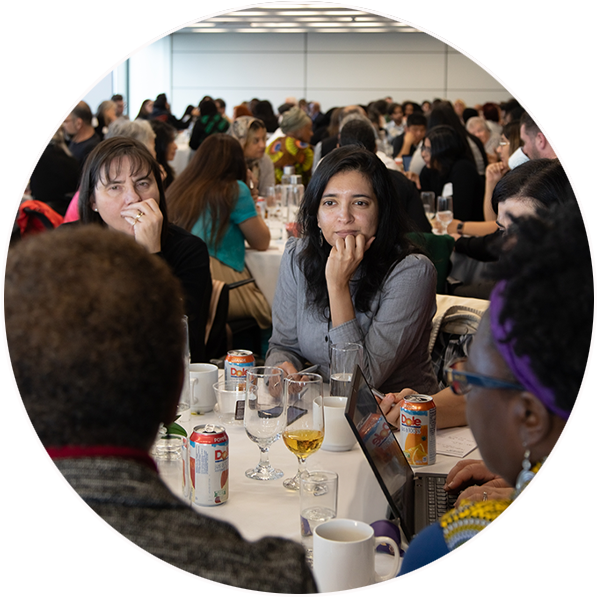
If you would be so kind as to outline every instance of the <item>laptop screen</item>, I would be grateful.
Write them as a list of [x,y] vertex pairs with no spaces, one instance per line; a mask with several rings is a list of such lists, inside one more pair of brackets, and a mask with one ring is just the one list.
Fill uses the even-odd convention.
[[394,515],[399,520],[406,536],[409,540],[414,534],[414,497],[413,472],[385,418],[358,364],[353,373],[351,392],[345,410],[346,417],[378,481]]

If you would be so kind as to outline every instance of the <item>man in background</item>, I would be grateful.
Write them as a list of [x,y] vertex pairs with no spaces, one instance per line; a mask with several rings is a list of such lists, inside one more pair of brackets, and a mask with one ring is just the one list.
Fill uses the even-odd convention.
[[548,158],[550,159],[557,158],[556,154],[546,137],[541,131],[538,126],[526,111],[521,115],[520,126],[520,136],[523,143],[522,150],[527,157],[532,160],[543,158]]
[[64,121],[62,127],[69,141],[68,147],[73,156],[79,161],[80,167],[82,167],[88,154],[102,141],[92,125],[92,112],[88,104],[84,101],[80,101]]

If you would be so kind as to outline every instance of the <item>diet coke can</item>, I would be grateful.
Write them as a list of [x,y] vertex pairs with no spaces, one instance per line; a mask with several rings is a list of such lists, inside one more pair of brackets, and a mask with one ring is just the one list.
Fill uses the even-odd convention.
[[416,394],[404,396],[400,404],[401,408],[400,417],[400,445],[410,465],[417,466],[434,465],[436,460],[436,408],[431,396]]
[[224,364],[225,382],[232,382],[245,383],[246,379],[246,372],[248,368],[255,366],[255,361],[253,353],[248,350],[232,350],[228,352]]
[[228,437],[224,427],[211,424],[197,425],[189,439],[190,489],[191,502],[201,506],[211,506],[222,504],[228,500]]

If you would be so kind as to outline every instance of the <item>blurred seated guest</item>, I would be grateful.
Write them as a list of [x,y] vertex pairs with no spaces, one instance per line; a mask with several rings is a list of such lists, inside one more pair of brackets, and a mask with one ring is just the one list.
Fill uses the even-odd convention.
[[545,135],[527,112],[525,112],[521,115],[520,124],[520,135],[522,142],[522,151],[531,160],[543,158],[558,158],[554,150]]
[[79,181],[79,163],[69,151],[65,142],[62,128],[55,133],[50,142],[42,154],[30,177],[29,185],[32,198],[44,202],[61,215],[64,216],[70,202],[77,189]]
[[310,179],[314,156],[313,147],[309,144],[312,134],[312,122],[309,116],[301,109],[296,106],[284,113],[281,123],[282,136],[271,142],[267,149],[267,154],[274,164],[276,183],[281,183],[281,177],[283,173],[283,168],[290,165],[294,166],[296,174],[301,175],[303,184],[307,185]]
[[267,130],[262,120],[254,117],[243,116],[234,120],[230,129],[229,133],[240,142],[251,178],[252,186],[250,190],[255,201],[259,195],[265,198],[268,196],[268,187],[275,185],[275,176],[273,163],[265,153]]
[[219,114],[216,104],[213,100],[205,100],[200,103],[200,115],[197,119],[193,127],[189,142],[189,145],[192,150],[197,150],[204,140],[206,140],[211,134],[224,133],[228,130],[230,125],[228,121]]
[[269,100],[260,100],[253,105],[252,112],[253,116],[262,121],[266,128],[267,133],[274,133],[277,129],[279,125],[278,119]]
[[464,140],[453,127],[446,125],[439,125],[428,131],[424,139],[421,150],[425,164],[420,174],[420,190],[434,192],[436,197],[441,196],[445,184],[452,183],[452,192],[454,217],[461,221],[483,221],[483,211],[484,185],[478,172],[469,149]]
[[177,134],[177,130],[169,124],[160,121],[152,120],[150,123],[155,134],[155,147],[156,159],[164,171],[165,175],[163,180],[163,184],[165,191],[175,179],[175,172],[173,168],[170,164],[170,161],[174,160],[177,150],[177,145],[176,141]]
[[341,110],[337,107],[333,107],[326,112],[318,122],[313,121],[313,133],[310,144],[314,147],[316,157],[316,145],[328,136],[332,118],[335,112]]
[[234,121],[237,118],[241,116],[253,116],[252,113],[245,103],[242,103],[242,104],[235,106],[233,112],[233,117]]
[[480,139],[483,144],[488,157],[488,163],[498,162],[499,158],[496,152],[500,141],[500,134],[492,133],[491,129],[484,118],[477,116],[472,116],[466,123],[466,128],[468,132]]
[[405,131],[392,140],[392,155],[394,158],[398,156],[402,157],[407,156],[412,156],[425,136],[427,129],[427,118],[421,113],[411,113],[406,121]]
[[228,121],[231,122],[231,121],[226,113],[226,104],[224,100],[220,98],[216,98],[218,99],[214,99],[215,104],[217,107],[218,112],[220,116],[224,118]]
[[345,146],[331,152],[323,159],[305,192],[298,218],[303,236],[289,239],[284,252],[273,305],[273,332],[265,364],[282,368],[289,374],[303,369],[306,361],[319,366],[318,372],[329,382],[329,343],[358,342],[364,344],[363,363],[365,375],[372,385],[383,391],[413,387],[432,393],[438,390],[428,348],[435,308],[436,271],[432,263],[406,237],[408,228],[394,190],[388,170],[372,151],[353,146]]
[[470,118],[475,116],[479,116],[479,114],[477,110],[473,108],[469,107],[468,107],[464,109],[463,114],[463,119],[465,124],[467,123]]
[[97,109],[96,118],[98,123],[95,130],[101,140],[103,140],[108,129],[108,126],[117,119],[116,108],[116,103],[111,100],[106,100],[101,102]]
[[401,104],[397,103],[390,103],[387,110],[387,113],[389,120],[385,126],[386,135],[387,135],[389,143],[392,144],[394,139],[403,133],[405,128],[404,119],[404,115]]
[[115,111],[117,119],[129,120],[129,118],[124,112],[126,104],[122,95],[120,94],[114,94],[110,99],[115,103],[116,107],[116,111]]
[[455,112],[459,118],[464,124],[465,122],[463,116],[464,111],[467,107],[465,101],[461,99],[456,99],[453,105],[453,107]]
[[147,99],[143,101],[136,119],[141,119],[148,120],[153,111],[154,105],[154,101]]
[[62,125],[63,130],[69,140],[68,147],[71,153],[78,161],[81,169],[87,156],[95,146],[99,144],[101,140],[99,136],[94,129],[92,122],[93,116],[89,106],[85,101],[80,101],[64,121]]
[[488,102],[483,105],[482,109],[483,117],[486,121],[492,133],[501,134],[501,129],[500,121],[501,113],[500,106],[497,104],[492,102]]
[[[420,199],[420,195],[415,185],[406,178],[403,174],[396,170],[388,168],[398,201],[402,206],[402,212],[401,217],[406,220],[408,231],[416,231],[431,232],[431,225],[425,214],[423,204]],[[345,118],[342,124],[339,136],[339,146],[358,145],[378,155],[374,128],[367,118],[359,114],[351,114]]]
[[[150,123],[149,120],[137,119],[133,121],[121,120],[114,121],[109,127],[106,135],[106,139],[117,137],[125,137],[137,140],[143,144],[149,151],[153,158],[156,158],[155,143],[156,136]],[[75,221],[79,220],[79,191],[77,191],[72,198],[64,216],[64,223]],[[165,180],[166,174],[161,165],[161,179]]]
[[[222,134],[213,134],[204,141],[187,166],[179,175],[167,191],[167,200],[170,217],[174,223],[206,242],[210,256],[211,273],[214,279],[228,283],[252,278],[245,264],[245,241],[253,249],[266,250],[270,243],[270,231],[258,212],[246,182],[247,170],[246,161],[240,144],[233,136]],[[254,282],[230,290],[228,320],[250,317],[255,319],[266,337],[271,325],[271,312],[268,302]]]
[[114,137],[103,142],[91,153],[83,171],[79,195],[79,223],[84,224],[94,224],[129,235],[149,252],[162,258],[169,266],[181,283],[184,294],[185,309],[189,320],[190,349],[192,362],[205,362],[205,333],[212,288],[208,251],[205,243],[169,221],[159,165],[142,143],[130,138]]
[[162,93],[156,97],[154,102],[152,112],[149,116],[149,119],[166,122],[179,131],[187,128],[188,124],[183,122],[175,117],[172,113],[166,94]]
[[198,106],[188,105],[181,119],[181,122],[186,124],[188,129],[190,128],[200,114]]
[[309,103],[309,109],[308,113],[311,118],[313,122],[313,132],[322,126],[327,124],[329,120],[326,115],[321,112],[321,106],[319,102],[314,101]]
[[432,105],[430,101],[426,100],[424,100],[421,104],[421,109],[423,113],[427,117],[432,108]]
[[172,494],[158,474],[157,466],[149,453],[162,423],[171,423],[175,417],[183,379],[182,287],[165,264],[123,234],[90,226],[79,228],[63,228],[22,242],[9,252],[5,285],[5,318],[10,357],[23,402],[39,438],[62,475],[95,513],[134,544],[173,566],[206,579],[241,588],[280,593],[313,593],[317,591],[301,545],[281,538],[266,537],[254,542],[245,541],[233,525],[201,514]]
[[7,142],[2,153],[2,158],[27,150],[31,150],[31,145],[27,136],[27,119],[36,113],[37,109],[34,103],[27,100],[21,100],[20,102],[16,102],[7,110],[8,120],[8,126],[11,132],[15,137]]
[[497,270],[498,283],[490,297],[490,305],[474,337],[472,347],[466,362],[454,364],[448,372],[453,391],[467,396],[467,419],[488,471],[516,489],[514,498],[493,500],[484,493],[482,501],[466,501],[418,534],[410,543],[402,564],[401,575],[428,564],[466,542],[502,514],[541,468],[562,433],[578,395],[588,359],[593,321],[593,279],[590,253],[584,223],[576,205],[558,206],[538,218],[525,218],[517,224],[517,232],[511,248],[503,256]]
[[331,113],[330,118],[330,122],[325,132],[322,132],[319,140],[314,146],[313,171],[323,157],[338,146],[339,138],[339,129],[341,121],[348,114],[355,110],[366,116],[366,114],[363,109],[357,106],[351,107],[336,107]]

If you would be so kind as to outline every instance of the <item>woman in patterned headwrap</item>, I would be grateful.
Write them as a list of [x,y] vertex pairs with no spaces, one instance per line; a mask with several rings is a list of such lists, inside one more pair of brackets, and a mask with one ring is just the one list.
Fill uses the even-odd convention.
[[263,121],[251,116],[240,116],[233,121],[228,133],[239,141],[243,149],[247,167],[250,173],[253,186],[251,190],[253,197],[259,196],[268,197],[268,187],[275,185],[274,164],[265,153],[267,130]]
[[462,501],[436,523],[423,530],[410,544],[402,565],[401,575],[438,559],[470,539],[494,520],[509,506],[541,467],[557,441],[573,408],[585,370],[590,346],[593,316],[593,280],[590,252],[584,225],[577,204],[555,206],[538,218],[527,217],[518,221],[514,245],[502,258],[498,266],[499,282],[491,294],[489,307],[474,338],[468,359],[447,369],[449,383],[457,394],[467,394],[467,419],[479,447],[484,465],[470,460],[474,479],[487,480],[501,478],[516,490],[510,498],[485,487],[480,500]]

